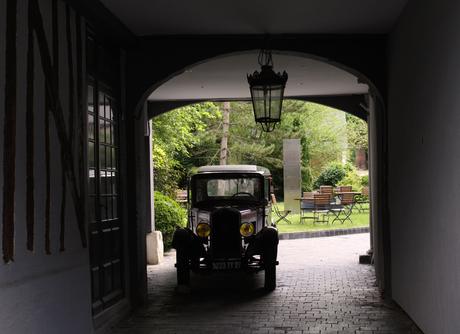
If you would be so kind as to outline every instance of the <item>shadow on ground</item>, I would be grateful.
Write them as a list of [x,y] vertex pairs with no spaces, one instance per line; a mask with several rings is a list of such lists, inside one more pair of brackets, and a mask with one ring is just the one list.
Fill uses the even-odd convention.
[[263,272],[255,274],[235,273],[217,273],[205,276],[192,274],[190,291],[181,292],[176,290],[175,261],[175,253],[168,253],[162,265],[149,267],[149,302],[144,308],[140,309],[114,329],[113,333],[145,334],[150,333],[352,333],[357,334],[372,333],[379,334],[420,333],[412,322],[396,305],[384,302],[376,286],[373,267],[358,264],[358,256],[369,248],[369,234],[359,234],[346,236],[312,239],[284,240],[280,241],[278,275],[278,288],[269,294],[263,290]]

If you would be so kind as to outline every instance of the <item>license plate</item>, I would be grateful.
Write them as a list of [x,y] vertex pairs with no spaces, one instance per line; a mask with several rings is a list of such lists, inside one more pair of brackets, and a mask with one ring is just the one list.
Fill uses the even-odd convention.
[[213,269],[216,270],[229,270],[240,269],[241,267],[241,261],[221,261],[217,262],[213,262]]

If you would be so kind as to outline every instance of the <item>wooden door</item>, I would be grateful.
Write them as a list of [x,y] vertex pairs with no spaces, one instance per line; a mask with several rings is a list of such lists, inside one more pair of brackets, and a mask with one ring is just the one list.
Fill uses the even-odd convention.
[[107,66],[102,64],[101,56],[108,53],[99,51],[101,47],[96,45],[92,39],[88,43],[88,57],[96,57],[87,62],[94,62],[89,68],[94,69],[89,73],[87,94],[88,100],[88,171],[89,178],[88,191],[89,211],[90,255],[93,315],[98,313],[120,300],[124,295],[123,268],[123,233],[120,215],[119,178],[119,137],[118,133],[119,109],[119,102],[114,92],[116,91],[105,79],[97,74],[105,71],[96,70],[98,66]]

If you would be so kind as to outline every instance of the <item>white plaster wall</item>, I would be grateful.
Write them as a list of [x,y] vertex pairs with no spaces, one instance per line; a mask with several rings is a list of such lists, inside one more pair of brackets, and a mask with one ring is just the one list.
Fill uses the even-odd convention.
[[[44,78],[41,67],[37,44],[35,44],[35,83],[34,112],[36,125],[35,130],[35,242],[34,252],[26,250],[26,130],[25,126],[26,102],[27,9],[28,0],[18,0],[17,67],[17,95],[16,190],[15,251],[14,262],[7,264],[0,263],[0,333],[74,333],[83,334],[92,332],[91,300],[88,250],[82,248],[70,192],[67,193],[66,225],[66,251],[59,252],[59,235],[62,167],[60,161],[60,146],[57,138],[53,118],[50,122],[51,146],[51,255],[46,255],[44,249],[45,231],[44,222],[45,202],[44,116]],[[3,160],[4,99],[5,71],[5,16],[6,0],[0,0],[0,160]],[[60,82],[62,103],[67,106],[68,97],[67,80],[68,70],[65,66],[67,57],[64,28],[59,34],[60,42]],[[50,12],[51,0],[39,0],[49,43],[51,27]],[[3,167],[0,167],[0,190],[3,186]],[[59,1],[59,15],[63,15],[64,3]],[[60,26],[66,28],[62,16],[59,21]],[[0,203],[3,203],[3,193],[0,191]],[[67,190],[71,189],[68,183]]]
[[[81,259],[84,257],[75,255],[65,256],[66,260],[60,261],[59,265],[49,257],[45,260],[36,259],[23,262],[22,268],[13,268],[9,270],[15,273],[16,279],[2,279],[0,285],[0,299],[2,303],[2,308],[0,312],[0,332],[13,334],[46,333],[73,333],[77,334],[92,333],[92,328],[90,304],[88,278],[88,265],[84,263],[75,263],[77,258]],[[30,269],[24,266],[33,262],[42,264],[42,270]],[[56,269],[52,268],[51,263],[52,261]]]
[[427,334],[448,334],[460,333],[460,204],[460,100],[460,2],[448,0],[411,0],[390,37],[389,82],[389,176],[393,297]]

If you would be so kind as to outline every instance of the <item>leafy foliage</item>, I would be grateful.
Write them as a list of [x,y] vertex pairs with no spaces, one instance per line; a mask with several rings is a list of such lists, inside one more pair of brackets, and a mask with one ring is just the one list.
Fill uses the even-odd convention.
[[352,186],[353,191],[361,191],[362,187],[368,184],[368,176],[359,176],[356,169],[353,165],[349,163],[343,165],[340,163],[336,162],[332,163],[325,168],[316,181],[314,185],[317,190],[321,185],[344,186]]
[[313,185],[316,189],[323,185],[337,186],[344,178],[347,174],[347,171],[343,165],[339,163],[332,163],[323,170]]
[[282,123],[271,133],[262,132],[254,123],[251,103],[231,103],[231,117],[229,159],[229,163],[239,163],[256,164],[264,166],[271,170],[278,198],[282,198],[283,180],[283,139],[300,139],[302,152],[301,164],[302,178],[302,187],[304,191],[311,189],[314,178],[327,163],[339,159],[346,146],[346,126],[343,112],[316,104],[293,100],[286,100],[283,105]]
[[164,244],[166,250],[171,248],[172,237],[174,232],[177,227],[181,227],[185,226],[186,222],[186,212],[183,208],[178,205],[176,201],[169,197],[164,195],[156,190],[154,196],[154,202],[155,224],[156,230],[161,231],[163,236]]
[[350,164],[346,164],[344,167],[346,171],[346,175],[345,176],[342,180],[338,182],[338,185],[351,185],[354,191],[361,191],[362,187],[362,180],[360,176],[358,174],[355,167],[354,166]]
[[[264,133],[254,122],[252,104],[245,102],[231,102],[228,154],[228,164],[255,164],[265,166],[271,170],[278,198],[282,200],[283,178],[283,139],[300,139],[302,152],[301,170],[302,174],[302,187],[304,191],[313,189],[313,182],[331,161],[338,161],[342,159],[342,154],[347,148],[347,125],[344,112],[320,105],[296,100],[284,100],[282,123],[272,133]],[[219,163],[220,143],[222,136],[222,119],[220,109],[222,104],[208,102],[180,108],[155,118],[153,123],[154,139],[155,188],[173,197],[176,187],[184,187],[187,174],[198,166]]]
[[200,142],[200,137],[207,129],[207,122],[219,118],[219,109],[212,103],[202,103],[188,106],[160,115],[153,120],[153,159],[155,171],[154,180],[156,189],[171,196],[174,196],[174,192],[181,181],[186,175],[186,169],[185,171],[181,163],[190,156],[190,149],[195,146]]
[[369,186],[369,176],[367,175],[365,175],[361,177],[361,185],[362,187]]
[[366,122],[359,118],[349,114],[346,115],[347,129],[347,136],[349,147],[352,149],[363,149],[368,150],[368,127]]

